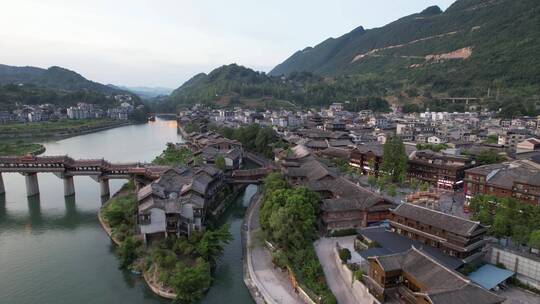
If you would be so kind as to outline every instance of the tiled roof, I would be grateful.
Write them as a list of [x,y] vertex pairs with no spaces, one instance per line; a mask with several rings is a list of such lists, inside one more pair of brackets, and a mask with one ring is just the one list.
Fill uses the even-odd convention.
[[447,214],[419,206],[407,203],[401,204],[392,211],[393,214],[413,220],[457,234],[463,236],[470,236],[477,228],[484,227],[478,222],[471,221],[460,217]]
[[489,165],[481,166],[467,170],[466,172],[486,176],[486,183],[509,189],[513,186],[514,182],[523,183],[538,186],[540,186],[540,164],[530,160],[519,160],[515,161]]
[[487,304],[503,303],[503,298],[473,283],[459,273],[444,266],[424,252],[413,247],[408,251],[402,254],[377,257],[372,258],[378,262],[385,271],[390,271],[401,270],[413,278],[423,287],[422,292],[435,304],[460,304],[464,303]]

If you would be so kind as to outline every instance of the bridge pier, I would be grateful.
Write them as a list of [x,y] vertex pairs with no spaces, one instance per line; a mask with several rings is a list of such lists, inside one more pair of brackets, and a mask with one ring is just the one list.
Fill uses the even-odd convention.
[[34,196],[39,194],[40,191],[38,182],[37,173],[24,173],[25,179],[26,188],[28,197]]
[[110,196],[110,192],[109,181],[108,179],[101,179],[99,180],[100,186],[100,194],[102,197],[105,196]]
[[0,194],[4,194],[5,192],[5,188],[2,175],[0,172]]
[[74,180],[73,176],[65,176],[61,179],[63,179],[64,189],[64,195],[65,197],[72,196],[75,194]]

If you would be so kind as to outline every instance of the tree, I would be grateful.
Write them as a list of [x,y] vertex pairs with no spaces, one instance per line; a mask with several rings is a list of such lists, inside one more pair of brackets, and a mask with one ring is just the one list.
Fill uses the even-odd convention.
[[289,188],[288,184],[280,173],[274,173],[276,172],[269,174],[264,180],[264,187],[265,193],[271,193],[276,190],[281,189]]
[[224,171],[226,168],[226,163],[224,157],[220,155],[221,156],[216,157],[215,162],[216,167],[219,169]]
[[404,179],[406,174],[407,166],[407,155],[405,150],[405,146],[400,138],[396,136],[393,136],[388,139],[384,145],[383,150],[383,162],[381,168],[382,174],[390,176],[392,182],[397,182],[401,183]]
[[499,155],[496,151],[490,150],[485,150],[476,156],[476,161],[478,165],[485,165],[499,163],[504,161],[507,159],[503,156]]
[[377,181],[377,186],[379,190],[380,191],[384,191],[386,187],[387,183],[387,179],[389,179],[385,176],[381,177],[379,177]]
[[120,257],[121,265],[120,267],[124,269],[128,268],[138,257],[138,253],[137,251],[141,244],[140,240],[135,240],[131,235],[122,242],[118,248],[118,254]]
[[528,243],[529,246],[536,249],[540,249],[540,229],[536,230],[534,230],[530,235]]
[[393,184],[392,184],[388,186],[388,193],[391,197],[395,197],[397,195],[396,186]]
[[198,258],[194,266],[192,267],[187,267],[181,263],[177,263],[174,273],[170,279],[171,285],[178,297],[174,300],[174,303],[184,304],[192,303],[198,301],[202,298],[205,291],[210,287],[211,279],[210,265],[202,258]]
[[429,190],[429,183],[425,182],[421,184],[420,187],[420,191],[424,191],[424,192]]
[[368,183],[370,186],[372,188],[377,185],[377,178],[373,175],[369,175],[368,178]]
[[229,225],[224,225],[216,230],[209,230],[205,231],[203,235],[196,245],[196,252],[202,257],[206,260],[212,265],[215,265],[218,257],[223,253],[224,249],[224,245],[228,243],[232,238],[229,229]]
[[347,248],[340,248],[338,252],[340,258],[342,262],[343,263],[347,263],[347,261],[351,259],[351,253],[349,249]]
[[525,244],[529,241],[530,237],[530,230],[527,226],[518,224],[511,227],[512,233],[512,240],[516,243],[521,245]]

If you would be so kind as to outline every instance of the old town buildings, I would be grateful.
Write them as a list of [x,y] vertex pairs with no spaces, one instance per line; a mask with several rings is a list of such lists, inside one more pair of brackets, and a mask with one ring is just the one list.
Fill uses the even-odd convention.
[[468,199],[471,199],[474,195],[483,194],[492,195],[498,197],[512,197],[525,202],[535,205],[540,205],[540,163],[529,159],[508,162],[482,166],[470,169],[466,171],[465,184],[465,192]]

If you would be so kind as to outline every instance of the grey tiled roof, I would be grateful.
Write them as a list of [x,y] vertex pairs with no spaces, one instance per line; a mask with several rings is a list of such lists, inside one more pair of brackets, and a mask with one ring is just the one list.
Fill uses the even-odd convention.
[[403,203],[394,209],[391,213],[413,220],[415,220],[430,226],[435,227],[463,236],[470,236],[477,228],[484,227],[478,222],[471,221],[460,217],[447,214],[427,208],[407,203]]
[[401,270],[414,278],[423,287],[422,292],[435,304],[460,304],[464,303],[491,304],[502,303],[505,299],[475,284],[457,272],[444,266],[431,256],[413,247],[406,252],[396,255],[384,256],[373,258],[387,271]]

